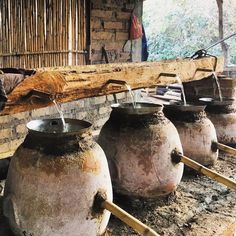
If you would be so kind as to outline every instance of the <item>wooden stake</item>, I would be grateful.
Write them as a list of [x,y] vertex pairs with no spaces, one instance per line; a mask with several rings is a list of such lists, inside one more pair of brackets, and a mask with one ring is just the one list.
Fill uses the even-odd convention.
[[134,230],[142,235],[149,236],[160,236],[156,232],[146,225],[125,211],[115,204],[111,202],[106,199],[107,198],[105,193],[99,191],[95,196],[93,206],[93,211],[97,213],[100,213],[105,209],[109,211],[118,218],[125,223],[134,229]]
[[235,190],[236,190],[236,182],[214,171],[207,168],[195,161],[175,151],[172,154],[172,160],[177,163],[182,162],[189,167],[207,176],[213,180],[214,180],[225,185],[226,186]]
[[236,155],[236,149],[229,146],[225,145],[221,143],[216,142],[214,143],[218,149],[233,155]]
[[142,235],[149,236],[156,236],[160,235],[158,234],[153,230],[149,227],[125,211],[115,204],[106,200],[101,204],[102,208],[103,208],[109,211],[118,218],[125,223],[134,229],[134,230]]

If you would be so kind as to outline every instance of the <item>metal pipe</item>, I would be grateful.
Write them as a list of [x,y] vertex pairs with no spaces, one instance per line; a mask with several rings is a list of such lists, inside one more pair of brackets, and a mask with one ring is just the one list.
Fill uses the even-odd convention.
[[183,163],[189,167],[207,176],[213,180],[217,181],[217,182],[221,183],[230,188],[236,190],[236,182],[208,168],[189,158],[174,150],[171,155],[172,161],[176,163],[182,162]]
[[219,40],[211,45],[205,48],[204,50],[206,50],[206,51],[213,47],[226,40],[236,35],[236,32],[232,34],[227,36],[224,38],[220,40]]

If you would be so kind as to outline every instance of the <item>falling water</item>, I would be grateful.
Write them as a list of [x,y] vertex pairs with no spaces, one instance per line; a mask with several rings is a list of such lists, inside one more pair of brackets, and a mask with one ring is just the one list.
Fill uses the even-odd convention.
[[136,106],[136,101],[134,93],[131,88],[130,85],[126,84],[126,86],[128,90],[132,100],[133,107],[135,110]]
[[176,77],[176,78],[178,82],[181,86],[181,90],[183,97],[183,101],[185,107],[187,105],[186,100],[185,92],[184,89],[183,84],[179,76]]
[[59,107],[55,100],[53,100],[53,102],[55,105],[56,109],[58,112],[60,116],[63,126],[64,127],[66,127],[66,125],[63,113]]
[[214,76],[218,91],[219,95],[219,98],[222,103],[223,100],[222,93],[220,85],[219,80],[216,74],[216,72],[213,72],[213,76]]

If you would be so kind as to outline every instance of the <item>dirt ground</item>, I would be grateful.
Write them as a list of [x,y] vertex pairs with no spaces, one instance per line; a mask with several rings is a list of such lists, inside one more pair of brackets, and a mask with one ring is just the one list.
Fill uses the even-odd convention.
[[[204,176],[197,175],[196,173],[191,173],[185,174],[176,192],[165,198],[156,201],[150,202],[139,200],[131,200],[115,196],[114,202],[140,220],[149,226],[161,235],[169,236],[176,235],[185,236],[189,235],[193,236],[197,235],[199,236],[224,235],[227,230],[228,235],[234,235],[236,223],[236,191],[231,190],[224,186],[215,182]],[[236,180],[236,157],[228,155],[223,155],[222,152],[216,165],[213,169],[226,176],[235,180]],[[112,216],[108,226],[108,235],[138,235],[130,228]]]
[[[138,199],[134,200],[115,195],[114,202],[118,205],[149,226],[161,235],[170,236],[211,236],[236,235],[235,231],[236,225],[236,191],[231,190],[224,186],[215,182],[204,176],[198,175],[195,173],[189,174],[185,174],[176,192],[167,197],[150,202]],[[236,180],[236,157],[226,155],[221,153],[218,161],[214,169],[220,173],[232,179]],[[109,223],[107,231],[107,235],[117,236],[138,235],[129,227],[125,225],[118,219],[112,216]],[[0,216],[0,236],[13,236],[4,218]],[[0,207],[2,202],[2,197],[0,197]]]

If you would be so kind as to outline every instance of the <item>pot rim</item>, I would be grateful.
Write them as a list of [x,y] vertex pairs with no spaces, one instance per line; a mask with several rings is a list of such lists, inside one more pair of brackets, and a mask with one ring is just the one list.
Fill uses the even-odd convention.
[[206,105],[211,106],[225,106],[232,105],[235,100],[234,98],[224,97],[222,97],[222,101],[221,102],[219,98],[205,97],[201,97],[200,99],[199,97],[199,102],[200,102]]
[[90,129],[92,125],[91,123],[83,120],[74,119],[66,118],[65,119],[66,126],[64,128],[60,118],[53,118],[51,119],[41,119],[33,120],[27,123],[26,126],[29,132],[37,135],[51,137],[58,137],[76,135],[83,133]]
[[151,114],[162,111],[163,107],[163,105],[161,104],[152,103],[144,102],[138,102],[137,101],[135,109],[133,106],[133,103],[129,102],[125,103],[116,103],[111,105],[112,110],[118,111],[124,113],[132,115],[140,115]]
[[178,111],[187,112],[192,112],[196,113],[204,111],[206,107],[206,105],[193,104],[189,103],[191,104],[188,103],[187,105],[179,104],[166,104],[163,106],[167,109]]

